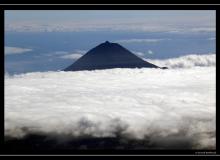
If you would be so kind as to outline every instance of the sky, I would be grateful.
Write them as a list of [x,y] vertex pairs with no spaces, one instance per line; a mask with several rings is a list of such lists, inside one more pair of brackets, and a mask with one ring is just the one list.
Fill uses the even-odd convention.
[[176,58],[187,55],[196,54],[213,54],[216,50],[216,23],[216,14],[214,10],[49,10],[5,10],[5,71],[10,74],[15,74],[39,71],[51,71],[62,70],[73,63],[91,49],[106,41],[118,43],[132,52],[141,58],[148,59],[163,59]]
[[134,20],[144,19],[143,16],[148,19],[155,19],[155,16],[157,16],[157,19],[162,19],[166,18],[173,19],[174,21],[181,17],[183,18],[187,18],[189,20],[195,19],[196,18],[201,20],[205,17],[213,19],[213,14],[215,14],[215,11],[205,10],[172,10],[166,10],[168,11],[162,10],[128,10],[74,10],[36,10],[38,11],[30,10],[19,10],[15,11],[11,10],[7,11],[6,9],[6,15],[7,21],[36,21],[53,22],[57,22],[57,19],[61,19],[59,20],[64,21],[74,20],[79,21],[88,20],[88,18],[91,20],[97,20],[101,18],[103,19],[105,18],[115,20],[119,19],[122,20],[129,20],[134,18]]

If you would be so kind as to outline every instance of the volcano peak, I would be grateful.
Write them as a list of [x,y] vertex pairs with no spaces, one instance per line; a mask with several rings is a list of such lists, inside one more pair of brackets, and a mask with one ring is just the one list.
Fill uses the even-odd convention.
[[122,68],[144,68],[142,67],[149,68],[159,68],[159,67],[155,65],[145,61],[138,57],[134,54],[119,44],[117,43],[111,43],[108,41],[106,41],[97,46],[90,50],[83,56],[71,65],[64,70],[65,71],[71,71],[90,70],[101,69]]

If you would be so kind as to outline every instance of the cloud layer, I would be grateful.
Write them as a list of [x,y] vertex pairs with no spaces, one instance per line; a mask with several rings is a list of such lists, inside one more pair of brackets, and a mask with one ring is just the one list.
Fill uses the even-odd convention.
[[6,11],[5,18],[5,31],[28,32],[51,32],[55,31],[59,32],[78,31],[97,31],[101,30],[110,31],[132,31],[155,32],[162,32],[179,33],[181,34],[187,32],[192,33],[211,32],[215,32],[216,25],[215,22],[216,12],[211,10],[203,11],[163,11],[154,10],[150,11],[125,11],[121,10],[115,11],[87,11],[83,10],[81,11],[68,11],[69,13],[65,11],[10,11]]
[[89,71],[69,72],[40,72],[30,73],[12,76],[5,76],[5,135],[11,137],[22,138],[29,134],[34,134],[38,133],[42,134],[51,135],[58,141],[67,141],[64,137],[76,137],[88,136],[96,138],[113,137],[118,137],[117,132],[122,137],[130,139],[143,140],[147,139],[150,144],[155,144],[165,149],[168,145],[185,141],[189,143],[191,148],[198,149],[215,149],[215,107],[216,103],[215,98],[215,66],[208,67],[196,67],[192,68],[163,70],[159,69],[116,69]]
[[174,24],[167,22],[161,24],[157,22],[152,22],[152,23],[140,21],[139,22],[135,22],[127,21],[128,22],[116,21],[111,22],[108,20],[100,20],[92,21],[86,20],[88,21],[77,22],[73,22],[69,21],[58,23],[57,22],[53,23],[45,24],[45,23],[29,21],[13,22],[6,22],[5,27],[5,31],[10,32],[10,31],[23,32],[63,32],[94,31],[130,31],[134,32],[138,31],[145,32],[165,32],[178,34],[193,33],[200,33],[215,32],[216,30],[215,24],[204,24],[201,28],[201,22],[198,27],[198,24],[191,25],[193,24],[191,23],[183,25],[183,21],[177,24],[174,23]]
[[147,61],[162,67],[164,66],[170,68],[190,68],[198,66],[203,67],[215,66],[216,64],[216,54],[215,54],[209,53],[211,54],[199,55],[196,54],[184,56],[177,58],[172,58],[163,60],[159,60],[145,59]]
[[26,48],[14,47],[10,47],[6,46],[4,49],[5,51],[5,55],[20,54],[32,51],[32,49]]

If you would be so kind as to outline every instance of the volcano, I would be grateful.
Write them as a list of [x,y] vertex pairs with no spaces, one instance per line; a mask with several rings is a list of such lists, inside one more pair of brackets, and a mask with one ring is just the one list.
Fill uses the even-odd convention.
[[106,42],[101,44],[90,50],[83,56],[71,65],[65,69],[63,70],[66,71],[72,71],[91,70],[102,69],[123,68],[160,68],[160,67],[145,61],[140,58],[125,48],[120,45],[116,43],[111,43],[107,41]]

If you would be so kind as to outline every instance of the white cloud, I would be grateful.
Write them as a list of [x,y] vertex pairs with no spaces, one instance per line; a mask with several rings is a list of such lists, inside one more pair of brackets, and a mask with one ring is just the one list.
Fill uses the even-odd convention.
[[149,50],[145,53],[143,52],[133,51],[131,52],[138,56],[142,58],[143,58],[149,54],[153,54],[155,53],[151,50]]
[[144,57],[145,55],[145,53],[141,52],[133,51],[131,52],[140,57]]
[[75,51],[73,52],[75,53],[70,53],[66,52],[65,55],[61,56],[60,57],[60,58],[67,59],[71,59],[76,60],[83,56],[86,52],[85,50],[77,50]]
[[74,53],[73,54],[69,54],[62,56],[61,57],[61,58],[66,59],[71,59],[76,60],[80,58],[81,56],[82,58],[82,54]]
[[214,37],[210,37],[212,38],[208,38],[207,40],[214,41],[217,39]]
[[69,53],[66,51],[57,51],[53,53],[50,55],[54,54],[52,55],[64,55]]
[[197,66],[202,66],[200,67],[206,66],[204,67],[211,66],[215,66],[216,64],[216,54],[214,54],[210,53],[210,54],[201,55],[197,54],[188,55],[177,58],[172,58],[163,60],[159,60],[145,59],[145,60],[154,64],[162,67],[164,66],[170,68],[191,68]]
[[153,54],[155,53],[151,50],[148,50],[148,54]]
[[118,129],[122,129],[122,136],[128,136],[134,139],[141,139],[148,137],[151,143],[160,143],[168,140],[168,143],[188,140],[193,148],[215,148],[215,123],[216,101],[215,97],[216,91],[215,84],[216,74],[214,65],[209,67],[198,67],[182,69],[170,69],[166,70],[145,68],[141,69],[117,69],[71,72],[37,72],[5,77],[5,135],[19,138],[30,133],[37,133],[67,135],[75,137],[86,135],[90,135],[93,137],[114,137]]
[[32,51],[32,49],[26,48],[12,47],[8,47],[7,45],[4,49],[5,51],[5,55],[20,54]]
[[4,73],[4,77],[8,77],[7,78],[10,76],[8,72],[6,70]]
[[198,27],[196,28],[192,28],[191,31],[194,32],[215,32],[216,30],[216,28],[214,27]]
[[118,40],[114,42],[121,43],[154,43],[167,40],[171,40],[169,39],[126,39],[122,40]]

